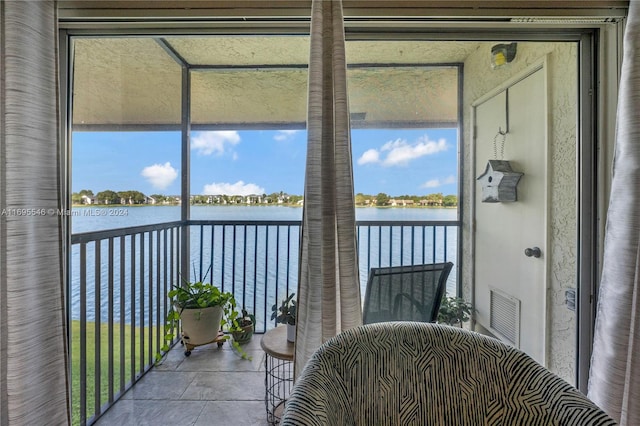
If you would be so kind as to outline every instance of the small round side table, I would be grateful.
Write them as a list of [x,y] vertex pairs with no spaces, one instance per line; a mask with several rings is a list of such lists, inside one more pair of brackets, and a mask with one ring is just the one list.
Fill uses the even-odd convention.
[[267,414],[267,420],[270,425],[277,425],[282,417],[285,401],[291,390],[293,383],[293,369],[294,343],[287,341],[287,326],[280,326],[266,332],[261,339],[261,346],[265,353],[265,369],[266,373],[265,380],[265,402]]

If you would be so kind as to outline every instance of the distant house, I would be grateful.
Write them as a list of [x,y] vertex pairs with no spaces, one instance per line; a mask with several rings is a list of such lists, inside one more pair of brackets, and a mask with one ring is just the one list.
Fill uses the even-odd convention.
[[419,202],[421,206],[440,207],[443,205],[443,200],[439,198],[426,198],[424,199],[420,199],[420,201]]
[[395,199],[391,199],[390,198],[389,203],[391,206],[402,206],[402,207],[411,205],[411,207],[414,203],[413,200]]
[[150,196],[146,196],[145,198],[145,202],[146,204],[150,204],[155,205],[157,202],[155,198]]
[[261,196],[253,194],[245,197],[245,200],[246,204],[257,204],[261,203]]
[[86,205],[96,204],[97,201],[95,197],[90,197],[86,195],[82,195],[81,200],[82,198],[82,204],[88,204]]

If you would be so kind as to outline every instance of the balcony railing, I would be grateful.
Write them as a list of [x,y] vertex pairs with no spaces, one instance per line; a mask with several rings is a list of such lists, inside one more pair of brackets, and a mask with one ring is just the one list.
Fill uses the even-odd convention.
[[[275,325],[270,319],[272,305],[296,289],[299,255],[300,221],[227,221],[193,220],[77,234],[72,236],[71,286],[69,291],[70,335],[72,362],[72,384],[73,424],[91,424],[147,371],[154,365],[156,353],[163,344],[163,330],[169,300],[166,293],[183,278],[211,281],[225,291],[232,291],[239,305],[255,313],[257,333],[264,332]],[[419,264],[446,261],[457,263],[459,221],[358,221],[357,225],[361,290],[364,295],[369,268],[374,267]],[[181,242],[184,232],[189,232],[189,272],[180,273],[183,251]],[[447,287],[448,293],[457,291],[457,272],[455,268],[450,275]]]

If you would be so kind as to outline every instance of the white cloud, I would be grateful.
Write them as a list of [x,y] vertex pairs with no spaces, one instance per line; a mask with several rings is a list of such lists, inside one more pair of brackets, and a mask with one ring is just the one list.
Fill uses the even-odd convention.
[[295,134],[299,132],[299,130],[279,130],[274,137],[274,140],[278,141],[282,141],[291,140],[294,136]]
[[154,187],[158,189],[165,189],[177,178],[178,174],[177,170],[171,166],[170,162],[166,162],[165,164],[156,164],[146,167],[142,170],[141,175]]
[[456,177],[452,175],[442,180],[438,179],[434,179],[427,181],[420,186],[423,188],[435,188],[448,184],[456,183],[457,181]]
[[429,140],[425,135],[419,139],[417,143],[411,145],[405,140],[398,139],[398,140],[386,143],[381,149],[381,151],[389,151],[382,163],[385,166],[406,165],[411,161],[420,157],[437,153],[447,149],[446,139],[441,139],[437,142]]
[[440,179],[434,179],[430,180],[421,185],[422,188],[436,188],[442,185],[441,184],[439,180]]
[[426,134],[412,144],[403,139],[397,139],[386,143],[379,149],[368,149],[358,160],[358,164],[378,163],[386,167],[399,166],[404,166],[413,160],[427,155],[431,155],[446,150],[448,146],[444,138],[434,141],[430,140]]
[[366,151],[362,154],[362,155],[357,161],[358,165],[362,165],[370,163],[377,163],[380,161],[379,156],[379,152],[375,149],[370,149]]
[[205,185],[202,194],[205,195],[239,195],[243,196],[255,194],[262,194],[266,193],[265,189],[255,184],[251,183],[245,184],[242,180],[235,183],[213,183]]
[[237,131],[208,131],[204,132],[200,132],[192,138],[191,144],[191,148],[197,151],[201,155],[209,155],[213,154],[220,155],[224,154],[225,150],[229,149],[239,143],[241,139]]

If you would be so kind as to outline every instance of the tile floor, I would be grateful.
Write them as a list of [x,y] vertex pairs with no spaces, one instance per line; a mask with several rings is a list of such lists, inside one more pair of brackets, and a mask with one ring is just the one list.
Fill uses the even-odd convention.
[[156,426],[167,425],[194,426],[209,425],[217,426],[236,425],[243,426],[266,425],[264,353],[259,346],[262,335],[255,335],[250,342],[243,346],[246,352],[252,357],[251,361],[242,359],[227,342],[219,350],[215,344],[198,347],[193,349],[190,357],[185,357],[183,346],[177,345],[171,350],[161,365],[155,367],[149,372],[95,423],[98,426],[151,425]]

